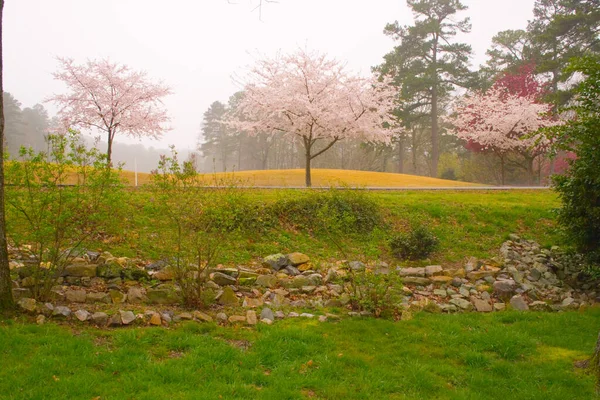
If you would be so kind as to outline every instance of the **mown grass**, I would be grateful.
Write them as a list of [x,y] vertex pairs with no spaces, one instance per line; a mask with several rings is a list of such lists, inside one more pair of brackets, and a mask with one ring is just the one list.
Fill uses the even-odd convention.
[[[314,187],[334,187],[338,186],[365,187],[466,187],[483,185],[466,182],[433,178],[415,175],[352,170],[328,169],[312,169],[312,181]],[[305,187],[305,169],[287,169],[285,170],[257,170],[209,173],[201,174],[202,180],[208,185],[225,180],[231,181],[235,179],[241,186],[276,187]],[[127,185],[135,186],[135,171],[123,170],[119,173]],[[137,172],[137,184],[140,186],[151,182],[152,178],[151,173]],[[77,182],[74,175],[65,184]]]
[[[313,187],[349,186],[354,187],[458,187],[483,186],[476,184],[450,180],[446,180],[415,175],[352,170],[326,169],[312,169],[311,174]],[[270,170],[240,171],[232,173],[219,173],[207,175],[207,177],[213,176],[218,179],[222,179],[226,177],[234,177],[247,186],[268,186],[301,187],[305,186],[305,171],[301,169],[289,169],[285,170]]]
[[347,319],[337,323],[292,319],[279,322],[272,326],[259,325],[256,330],[192,323],[173,328],[130,328],[105,331],[87,327],[37,326],[21,320],[7,320],[0,323],[0,353],[3,359],[0,374],[0,399],[53,399],[57,398],[102,399],[472,399],[593,399],[594,378],[573,367],[575,361],[587,358],[594,347],[600,310],[592,310],[552,314],[507,312],[484,315],[475,313],[456,315],[417,314],[414,320],[398,322],[369,319]]
[[[253,212],[259,213],[253,220],[259,224],[231,235],[222,241],[218,261],[227,264],[250,263],[265,255],[280,252],[284,253],[298,251],[308,254],[316,263],[347,258],[353,258],[368,261],[378,259],[396,263],[388,249],[388,241],[395,232],[408,229],[419,224],[429,226],[440,239],[440,248],[425,263],[458,263],[469,257],[489,258],[497,255],[497,250],[510,233],[516,233],[540,242],[544,246],[562,244],[560,233],[555,222],[553,210],[559,206],[559,200],[553,191],[521,191],[423,192],[370,192],[364,194],[378,206],[384,222],[371,232],[352,232],[342,226],[334,231],[328,229],[326,220],[311,228],[286,223],[291,215],[273,224],[268,215],[260,214],[271,205],[284,203],[292,199],[309,198],[311,191],[285,190],[244,190],[243,200],[231,207],[239,207],[238,213],[245,216]],[[116,255],[157,259],[163,257],[156,241],[162,219],[151,213],[152,196],[142,188],[130,193],[126,202],[127,211],[118,217],[120,226],[116,234],[95,243],[97,249],[112,251]]]

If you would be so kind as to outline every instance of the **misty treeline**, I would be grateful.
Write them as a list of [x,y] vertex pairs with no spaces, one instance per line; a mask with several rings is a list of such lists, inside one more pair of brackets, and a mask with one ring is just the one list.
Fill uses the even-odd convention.
[[[3,97],[4,101],[5,133],[6,150],[10,159],[18,159],[20,147],[31,148],[36,152],[47,151],[49,145],[47,138],[49,134],[61,133],[56,117],[50,117],[48,112],[42,104],[36,104],[30,107],[25,107],[10,93],[4,92]],[[115,142],[112,151],[114,165],[122,165],[124,169],[132,171],[136,169],[140,172],[150,172],[157,168],[161,155],[168,154],[170,150],[160,148],[148,147],[140,143],[130,144]],[[178,154],[182,159],[193,160],[199,170],[210,170],[202,164],[195,149],[180,149]],[[90,146],[95,146],[102,150],[107,148],[107,143],[92,136],[82,135],[83,140]]]
[[[372,67],[375,73],[392,78],[393,84],[398,87],[398,105],[394,112],[404,129],[398,130],[391,144],[375,144],[352,140],[341,141],[313,162],[313,168],[333,168],[405,173],[485,183],[507,184],[546,183],[548,175],[563,171],[571,154],[549,152],[550,148],[537,153],[533,162],[518,151],[508,151],[502,158],[494,157],[492,152],[473,143],[468,143],[449,133],[452,127],[445,122],[457,98],[466,92],[484,91],[500,83],[513,94],[520,96],[535,96],[539,102],[551,104],[555,111],[570,101],[570,76],[562,71],[572,58],[600,52],[599,32],[600,4],[599,0],[535,0],[534,17],[524,29],[500,31],[496,34],[488,51],[486,64],[473,71],[470,64],[472,50],[470,45],[455,40],[457,33],[470,33],[471,27],[467,8],[458,0],[406,0],[415,17],[413,25],[403,26],[396,22],[387,25],[383,33],[395,40],[395,47],[383,57],[383,63]],[[266,132],[252,136],[238,131],[223,123],[229,113],[235,114],[236,107],[243,95],[243,91],[231,96],[227,102],[214,101],[204,113],[198,147],[205,167],[218,171],[301,168],[305,165],[302,143],[286,140],[276,133]]]

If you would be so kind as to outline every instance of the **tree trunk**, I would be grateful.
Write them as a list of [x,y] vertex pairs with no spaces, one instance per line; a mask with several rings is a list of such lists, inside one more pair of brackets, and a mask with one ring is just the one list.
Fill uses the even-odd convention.
[[534,185],[535,178],[534,167],[534,158],[532,157],[527,157],[526,159],[526,163],[528,178],[528,182],[530,186]]
[[431,133],[432,150],[431,155],[431,177],[437,177],[437,172],[439,156],[438,127],[438,97],[437,54],[438,37],[436,36],[434,40],[433,46],[432,65],[432,69],[434,72],[432,88],[431,109],[431,118],[432,120]]
[[108,134],[108,138],[107,157],[107,168],[112,168],[112,151],[113,137],[114,137],[113,133],[109,130]]
[[404,171],[404,167],[403,169],[404,163],[404,141],[402,137],[400,137],[398,143],[398,173],[402,174]]
[[417,167],[417,134],[415,129],[413,128],[411,133],[412,133],[411,153],[412,157],[413,174],[416,175],[418,174]]
[[437,88],[434,84],[432,91],[432,105],[431,116],[432,120],[431,139],[432,144],[431,161],[431,170],[430,176],[435,178],[437,175],[437,171],[439,156],[438,129],[438,118],[437,101],[438,103],[437,94]]
[[[4,177],[4,120],[3,99],[0,95],[0,310],[7,310],[15,306],[12,294],[12,284],[10,276],[10,272],[7,247],[6,228],[5,214]],[[3,93],[3,81],[2,32],[2,23],[4,0],[0,0],[0,94]]]
[[500,156],[501,164],[501,185],[504,186],[505,184],[505,156],[503,155]]
[[306,187],[310,187],[312,186],[311,175],[311,160],[312,158],[310,153],[310,149],[306,149],[305,162],[305,181]]

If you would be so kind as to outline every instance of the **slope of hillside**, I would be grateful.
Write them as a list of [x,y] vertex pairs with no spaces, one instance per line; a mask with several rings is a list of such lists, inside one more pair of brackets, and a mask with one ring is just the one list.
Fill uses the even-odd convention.
[[[312,169],[312,179],[314,187],[348,186],[355,187],[454,187],[481,186],[472,183],[432,178],[428,177],[404,174],[349,170],[329,169]],[[304,169],[289,169],[287,170],[265,170],[243,171],[231,173],[218,173],[204,174],[204,178],[208,184],[216,180],[228,180],[232,178],[241,186],[276,187],[304,187]],[[138,173],[138,186],[148,182],[150,178],[150,174]],[[123,175],[133,186],[134,182],[134,173],[130,171],[123,171]]]

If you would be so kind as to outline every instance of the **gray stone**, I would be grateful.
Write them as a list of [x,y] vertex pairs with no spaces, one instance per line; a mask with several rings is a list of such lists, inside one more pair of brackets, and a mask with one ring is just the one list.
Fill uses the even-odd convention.
[[296,276],[301,274],[301,271],[297,268],[293,266],[290,265],[284,268],[286,269],[282,270],[286,272],[291,276]]
[[447,291],[444,289],[434,289],[433,294],[437,296],[443,297],[447,297]]
[[425,269],[425,276],[429,277],[434,276],[438,276],[443,274],[443,270],[442,266],[438,265],[432,265],[430,266],[426,266]]
[[465,311],[469,311],[473,309],[473,304],[467,300],[459,298],[454,298],[456,299],[451,299],[449,303],[454,305]]
[[493,283],[493,287],[494,293],[498,296],[502,298],[512,296],[516,292],[517,286],[516,282],[513,280],[499,280]]
[[246,322],[250,325],[256,325],[258,321],[257,320],[257,315],[255,311],[253,310],[248,310],[246,313]]
[[510,304],[513,309],[520,311],[525,311],[529,310],[529,307],[527,303],[522,296],[518,295],[514,295],[510,300]]
[[232,288],[228,286],[226,286],[220,295],[217,300],[219,304],[227,306],[236,306],[239,304],[239,300]]
[[55,317],[61,317],[66,318],[70,316],[71,315],[71,311],[68,307],[64,306],[55,306],[52,315]]
[[302,313],[298,316],[305,318],[310,318],[308,319],[314,318],[314,315],[309,313]]
[[209,315],[203,312],[197,310],[192,313],[193,317],[194,317],[200,321],[207,322],[212,322],[213,320],[213,318]]
[[320,286],[322,283],[322,276],[319,274],[317,273],[313,273],[315,274],[312,274],[307,277],[310,284],[310,285],[307,286]]
[[307,276],[300,275],[295,277],[292,280],[287,283],[287,286],[293,288],[300,288],[304,286],[309,286],[310,282]]
[[366,266],[363,262],[359,261],[350,261],[348,264],[348,266],[351,270],[356,271],[361,271],[365,269],[366,267]]
[[95,277],[97,272],[97,266],[90,264],[73,264],[65,267],[63,274],[64,276],[77,277]]
[[451,282],[451,285],[457,288],[461,287],[463,284],[463,280],[459,277],[454,277]]
[[409,268],[399,268],[398,271],[399,275],[403,277],[409,277],[407,276],[416,277],[425,277],[425,268],[415,268],[411,267]]
[[492,312],[493,310],[492,305],[487,301],[486,301],[474,298],[476,299],[472,299],[472,302],[474,306],[476,311],[481,312]]
[[111,299],[110,295],[108,293],[100,292],[91,292],[86,294],[86,302],[89,303],[101,303],[110,304],[112,300]]
[[168,262],[165,260],[160,260],[155,262],[154,262],[146,266],[145,269],[152,271],[156,271],[160,270],[164,268],[168,265]]
[[98,326],[104,326],[107,324],[108,320],[108,316],[106,313],[102,312],[96,312],[92,314],[90,318],[91,322]]
[[120,277],[123,269],[121,265],[113,261],[111,261],[104,264],[98,266],[96,272],[98,277],[106,278],[107,279],[116,278]]
[[80,321],[83,322],[88,320],[90,316],[90,314],[88,311],[81,309],[74,313],[75,317]]
[[117,313],[113,315],[108,319],[108,326],[113,327],[120,326],[122,325],[122,321],[121,317],[119,313]]
[[212,280],[216,283],[221,286],[234,285],[236,284],[236,279],[228,275],[221,272],[215,272],[214,274],[213,272]]
[[260,319],[262,320],[266,319],[269,320],[274,321],[275,317],[273,312],[270,308],[264,307],[266,308],[263,308],[260,315]]
[[135,314],[131,311],[125,311],[119,310],[119,315],[120,313],[121,320],[124,325],[128,325],[132,323],[136,318]]
[[268,267],[276,271],[278,271],[284,268],[289,264],[289,260],[284,254],[278,253],[263,258],[262,262],[263,266]]
[[494,309],[494,311],[502,311],[506,309],[506,307],[505,303],[494,303],[493,307]]
[[127,302],[133,304],[137,304],[142,303],[146,301],[146,297],[143,292],[142,288],[138,287],[130,287],[127,293]]
[[407,276],[402,279],[403,283],[407,284],[422,285],[427,285],[431,283],[431,280],[428,278],[411,276]]
[[276,319],[284,319],[285,317],[285,313],[284,315],[283,311],[276,311],[275,314],[274,313]]
[[176,304],[179,300],[176,295],[174,291],[169,289],[148,289],[146,294],[147,298],[147,302],[150,304]]
[[542,276],[542,272],[536,268],[534,268],[530,270],[528,278],[529,280],[534,282],[540,280],[540,279]]
[[19,307],[23,310],[27,312],[35,312],[37,308],[37,304],[35,299],[31,298],[21,298],[17,303]]
[[271,288],[275,287],[277,284],[277,277],[273,275],[259,275],[256,279],[256,280],[255,284],[260,287],[264,287]]
[[562,301],[561,306],[563,308],[577,308],[578,305],[572,297],[567,297]]
[[116,290],[110,290],[109,293],[110,296],[113,304],[120,304],[126,301],[126,295],[121,292],[122,291]]
[[23,298],[27,298],[32,296],[32,293],[30,289],[24,288],[13,288],[12,290],[13,298],[16,300]]
[[530,309],[534,310],[535,311],[546,311],[550,310],[550,309],[549,305],[545,302],[541,301],[534,301],[529,305]]
[[69,290],[65,292],[66,301],[70,302],[75,303],[85,303],[86,299],[86,291],[84,290]]
[[302,253],[296,252],[287,255],[287,257],[291,265],[296,267],[309,262],[310,258],[306,255]]
[[221,312],[216,315],[216,317],[217,321],[221,323],[227,323],[228,319],[228,317],[225,313]]

